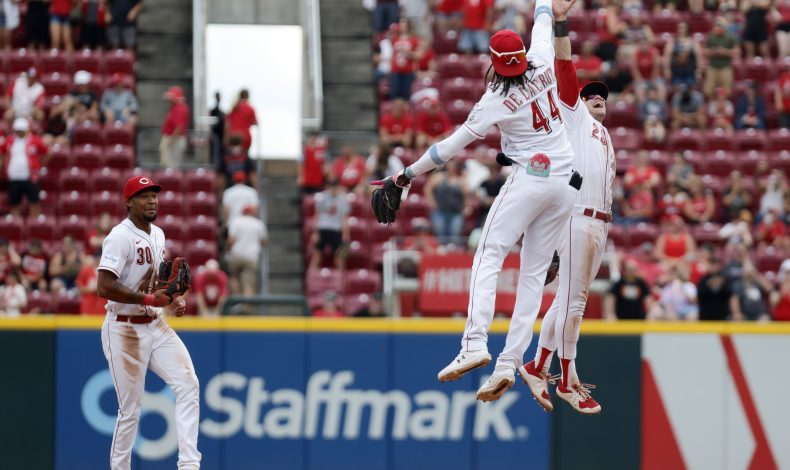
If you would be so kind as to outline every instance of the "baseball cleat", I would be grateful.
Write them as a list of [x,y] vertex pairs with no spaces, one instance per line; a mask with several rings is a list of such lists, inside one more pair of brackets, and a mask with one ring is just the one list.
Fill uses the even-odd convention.
[[537,402],[545,411],[549,412],[553,411],[553,407],[548,390],[548,384],[556,381],[557,377],[551,377],[544,374],[535,368],[535,362],[533,360],[519,368],[518,371],[524,383],[527,384],[534,398]]
[[453,361],[438,373],[438,380],[441,382],[453,381],[459,379],[468,372],[477,368],[485,366],[490,362],[492,358],[490,354],[487,350],[481,350],[477,351],[468,351],[459,353]]
[[564,387],[561,382],[556,389],[556,394],[561,398],[569,403],[574,409],[580,413],[589,415],[601,412],[601,406],[591,397],[590,390],[595,388],[595,385],[577,383],[568,388]]
[[500,369],[496,369],[490,377],[479,389],[476,395],[477,399],[485,402],[499,399],[515,382],[515,370],[505,367]]

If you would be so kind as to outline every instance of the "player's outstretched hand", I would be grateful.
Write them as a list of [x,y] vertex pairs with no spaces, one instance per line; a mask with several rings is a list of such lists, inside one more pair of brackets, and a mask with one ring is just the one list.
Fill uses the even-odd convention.
[[170,305],[171,311],[176,317],[180,317],[185,314],[185,310],[186,302],[183,295],[176,298],[174,302]]
[[153,302],[153,306],[158,307],[164,307],[170,305],[173,301],[173,296],[165,289],[161,289],[156,291],[152,294],[154,299]]
[[568,13],[573,6],[577,0],[552,0],[552,11],[555,21],[561,21],[565,20]]

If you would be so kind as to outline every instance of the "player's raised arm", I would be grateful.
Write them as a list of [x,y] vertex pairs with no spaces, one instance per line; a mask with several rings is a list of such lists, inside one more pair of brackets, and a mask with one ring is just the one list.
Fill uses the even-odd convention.
[[[445,139],[430,146],[420,158],[416,162],[405,169],[394,177],[396,183],[400,186],[406,186],[410,180],[443,165],[457,154],[468,145],[479,137],[473,134],[471,130],[467,129],[465,125],[460,127],[452,134]],[[471,111],[474,113],[475,109]]]
[[552,38],[553,34],[554,18],[552,7],[552,0],[537,0],[535,4],[534,19],[534,23],[531,35],[531,42],[528,56],[530,59],[540,57],[540,59],[550,62],[554,60],[555,55]]
[[555,66],[559,93],[561,101],[571,108],[575,107],[579,96],[579,85],[576,70],[572,60],[572,49],[569,34],[567,19],[567,13],[574,4],[576,0],[552,0],[554,19],[554,33],[555,37],[554,41],[556,57]]

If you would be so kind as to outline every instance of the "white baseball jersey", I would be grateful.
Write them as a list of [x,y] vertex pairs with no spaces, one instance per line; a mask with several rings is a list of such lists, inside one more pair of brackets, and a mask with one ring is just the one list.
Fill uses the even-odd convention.
[[525,87],[514,87],[509,90],[507,96],[503,96],[501,86],[494,92],[490,86],[470,113],[463,127],[478,138],[484,138],[491,126],[497,125],[501,132],[501,146],[504,153],[518,164],[526,167],[531,157],[539,152],[547,155],[551,161],[551,174],[557,175],[570,174],[573,168],[574,153],[568,141],[560,112],[554,66],[554,47],[549,41],[534,41],[527,54],[527,60],[536,69],[526,72],[527,83]]
[[[137,228],[131,220],[126,219],[114,227],[103,243],[102,254],[98,269],[111,272],[117,276],[119,281],[123,286],[136,291],[147,293],[152,292],[159,266],[165,256],[165,237],[161,228],[151,224],[151,233],[149,234]],[[107,301],[107,312],[124,315],[152,315],[160,312],[161,308]]]

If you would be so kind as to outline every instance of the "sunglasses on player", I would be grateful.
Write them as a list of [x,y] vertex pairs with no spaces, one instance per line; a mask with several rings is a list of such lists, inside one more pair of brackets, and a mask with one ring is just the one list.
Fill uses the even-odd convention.
[[[507,61],[505,65],[511,65],[515,61],[516,64],[520,64],[522,60],[526,60],[526,50],[524,49],[520,50],[520,51],[500,53],[489,47],[491,53],[503,61]],[[509,55],[511,59],[506,59]]]
[[601,101],[606,101],[603,97],[597,94],[589,94],[591,95],[587,95],[580,98],[584,101],[586,101],[593,100],[597,98],[603,100]]

